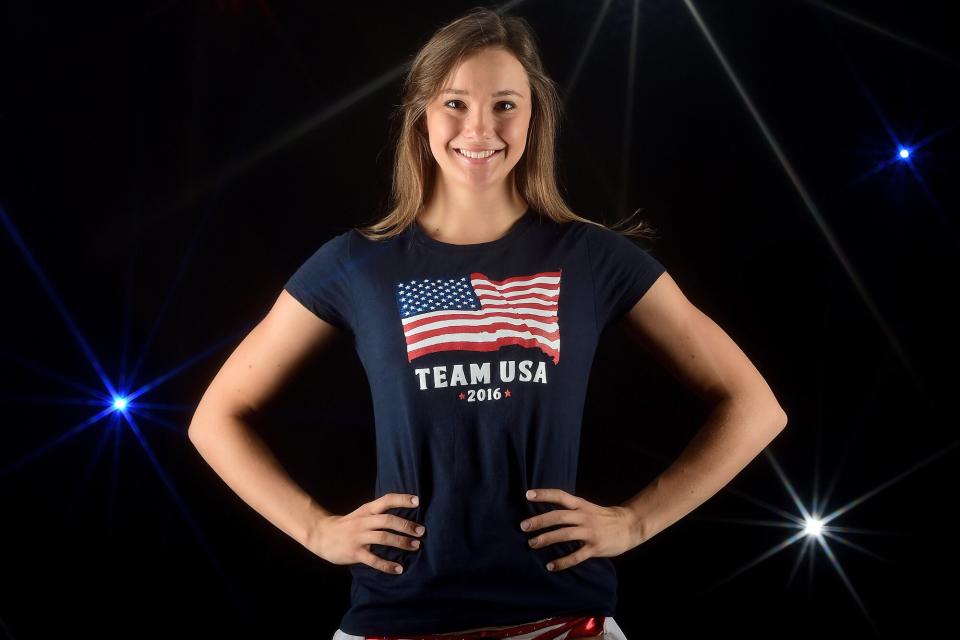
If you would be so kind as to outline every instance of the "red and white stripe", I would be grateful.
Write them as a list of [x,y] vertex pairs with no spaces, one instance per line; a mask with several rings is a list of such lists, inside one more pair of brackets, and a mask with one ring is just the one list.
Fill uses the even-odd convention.
[[512,277],[497,282],[481,273],[471,273],[471,284],[481,305],[480,311],[444,310],[426,312],[402,319],[409,361],[429,353],[448,350],[493,351],[507,345],[514,344],[542,350],[558,365],[560,353],[560,338],[558,316],[561,270]]

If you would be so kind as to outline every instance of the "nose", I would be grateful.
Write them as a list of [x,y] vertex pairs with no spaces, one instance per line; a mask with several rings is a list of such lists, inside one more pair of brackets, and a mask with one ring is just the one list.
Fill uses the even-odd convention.
[[487,114],[482,110],[476,110],[468,115],[464,122],[464,133],[473,135],[469,136],[478,140],[492,139],[495,128],[493,124],[493,114]]

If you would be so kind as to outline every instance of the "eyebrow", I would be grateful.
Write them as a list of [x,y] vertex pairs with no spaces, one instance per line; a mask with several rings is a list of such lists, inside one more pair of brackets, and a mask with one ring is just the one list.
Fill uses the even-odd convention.
[[[498,91],[491,94],[491,97],[496,97],[510,95],[514,95],[523,98],[524,96],[518,92],[511,89],[506,89],[504,90]],[[444,94],[468,95],[470,94],[466,90],[451,88],[445,88],[443,91]]]

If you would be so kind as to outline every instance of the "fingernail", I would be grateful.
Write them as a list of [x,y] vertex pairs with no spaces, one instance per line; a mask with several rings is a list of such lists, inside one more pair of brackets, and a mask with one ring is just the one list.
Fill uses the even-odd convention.
[[415,548],[419,548],[420,545],[420,541],[418,540],[413,540],[411,543],[411,545]]
[[529,526],[529,522],[527,521],[523,521],[521,524],[522,531],[523,530],[527,530]]
[[417,505],[419,504],[419,500],[418,496],[413,496],[411,499],[412,504]]
[[534,547],[536,544],[537,539],[535,538],[533,538],[528,541],[529,546]]
[[528,490],[526,493],[526,497],[529,498],[535,498],[536,496],[536,492],[533,490]]
[[554,563],[550,562],[551,563],[547,563],[546,568],[551,571],[554,569]]
[[416,533],[419,535],[424,533],[425,529],[423,526],[417,526],[415,529]]
[[403,567],[399,565],[395,568],[396,573],[402,573],[403,569]]

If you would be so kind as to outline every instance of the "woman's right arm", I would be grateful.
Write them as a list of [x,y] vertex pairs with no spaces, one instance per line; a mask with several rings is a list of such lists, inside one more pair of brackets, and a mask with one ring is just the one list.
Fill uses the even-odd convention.
[[341,330],[314,315],[283,289],[270,311],[244,339],[226,361],[203,394],[188,429],[188,437],[211,467],[245,502],[280,529],[306,547],[323,519],[331,515],[297,484],[283,468],[273,453],[248,422],[248,417],[260,410],[289,380],[318,348],[326,346]]

